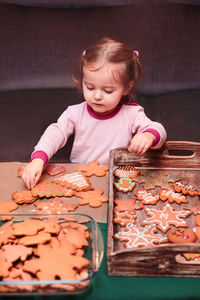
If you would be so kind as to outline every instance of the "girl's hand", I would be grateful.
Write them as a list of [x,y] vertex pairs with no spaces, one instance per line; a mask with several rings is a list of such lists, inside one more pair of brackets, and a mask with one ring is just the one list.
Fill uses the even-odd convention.
[[30,189],[34,187],[36,185],[40,178],[43,170],[44,165],[44,161],[42,159],[38,158],[34,159],[24,168],[22,175],[22,179],[26,185],[28,189]]
[[132,152],[137,155],[142,155],[150,148],[153,143],[155,139],[155,137],[152,133],[148,132],[143,132],[145,133],[139,133],[134,136],[129,147],[128,146],[128,151],[131,152]]

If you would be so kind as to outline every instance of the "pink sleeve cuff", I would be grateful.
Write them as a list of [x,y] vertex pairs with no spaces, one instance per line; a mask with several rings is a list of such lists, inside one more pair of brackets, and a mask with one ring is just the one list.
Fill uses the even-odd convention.
[[148,129],[143,132],[148,132],[152,133],[155,137],[155,139],[152,145],[150,146],[153,147],[155,146],[159,143],[160,139],[160,135],[158,131],[154,129]]
[[39,158],[43,160],[45,165],[46,164],[47,164],[49,160],[48,155],[43,151],[37,151],[33,152],[33,153],[31,157],[31,161],[34,159]]

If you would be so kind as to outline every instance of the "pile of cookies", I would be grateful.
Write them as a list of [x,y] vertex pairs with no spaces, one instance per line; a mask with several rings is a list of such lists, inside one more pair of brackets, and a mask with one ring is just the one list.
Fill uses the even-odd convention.
[[[105,190],[101,189],[94,189],[88,177],[93,176],[105,176],[109,169],[106,165],[102,165],[97,161],[83,166],[79,166],[75,172],[67,172],[64,166],[56,164],[48,164],[45,172],[52,176],[57,176],[50,180],[42,180],[33,188],[31,190],[25,189],[18,191],[12,193],[12,199],[15,201],[0,201],[0,214],[9,214],[18,208],[19,205],[26,204],[34,204],[36,208],[36,213],[50,214],[53,213],[68,213],[75,210],[79,205],[88,205],[93,208],[100,207],[103,203],[108,202],[108,197],[103,196]],[[65,197],[69,198],[74,196],[79,199],[77,204],[64,204],[56,197]],[[35,201],[41,198],[56,198],[56,200],[51,200],[50,204],[42,205],[39,201]],[[24,168],[19,167],[17,176],[20,177]],[[0,219],[5,221],[5,216]]]
[[[48,291],[54,292],[58,290],[71,292],[83,289],[89,284],[89,274],[88,267],[91,261],[84,257],[85,250],[88,246],[89,233],[86,225],[75,222],[70,222],[65,220],[59,221],[55,218],[51,217],[47,219],[41,220],[32,218],[17,222],[9,221],[4,223],[0,228],[0,281],[6,285],[0,285],[0,292],[20,292],[18,291],[32,292],[35,290],[43,292]],[[30,284],[18,284],[16,281],[29,281],[33,282],[38,280],[43,281],[51,281],[58,280],[58,282],[51,284],[42,284],[38,285]],[[62,280],[77,280],[77,283],[61,283]],[[11,286],[5,283],[10,281],[15,282]]]
[[[31,292],[37,290],[43,292],[43,288],[54,291],[63,290],[71,292],[83,289],[89,284],[88,278],[89,274],[88,267],[91,261],[84,257],[85,250],[89,251],[88,246],[88,238],[92,238],[84,224],[77,223],[77,216],[69,214],[75,211],[79,205],[88,205],[93,208],[100,207],[103,203],[108,201],[107,197],[103,196],[105,190],[101,189],[94,189],[89,179],[90,176],[105,176],[109,168],[96,161],[89,164],[79,167],[73,172],[67,172],[64,166],[56,164],[48,164],[45,171],[50,176],[50,180],[42,180],[33,188],[29,190],[25,188],[19,191],[14,192],[11,194],[13,201],[0,201],[0,214],[6,214],[0,217],[1,222],[8,222],[0,226],[0,280],[6,284],[7,281],[17,281],[58,280],[58,283],[49,285],[30,285],[24,284],[0,285],[0,292],[11,292],[22,291]],[[26,220],[17,224],[10,213],[14,211],[21,205],[27,205],[32,204],[36,207],[29,212],[42,216],[32,219]],[[77,203],[65,203],[61,197],[65,197],[69,198],[73,196],[77,197]],[[80,282],[74,284],[61,284],[60,280],[76,280]],[[22,177],[23,168],[19,167],[17,176]],[[44,215],[57,215],[45,221]]]
[[[139,247],[147,247],[159,245],[165,243],[174,243],[179,244],[188,243],[192,243],[200,241],[200,206],[191,206],[190,198],[196,199],[196,204],[199,199],[200,191],[193,185],[184,181],[184,179],[175,177],[168,174],[167,170],[149,169],[138,169],[131,165],[117,166],[113,172],[114,180],[114,193],[115,197],[114,202],[113,221],[115,225],[114,235],[114,239],[119,240],[126,249],[135,249]],[[192,215],[197,215],[193,225],[190,229],[187,220]]]

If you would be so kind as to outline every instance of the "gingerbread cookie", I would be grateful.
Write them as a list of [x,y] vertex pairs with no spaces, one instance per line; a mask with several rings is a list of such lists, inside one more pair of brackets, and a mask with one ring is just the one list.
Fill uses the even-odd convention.
[[196,226],[194,230],[197,238],[200,242],[200,226]]
[[185,258],[185,259],[190,261],[191,260],[197,259],[200,260],[200,253],[183,253],[183,255]]
[[108,202],[108,197],[105,197],[101,195],[105,192],[103,190],[99,189],[98,190],[83,192],[78,192],[77,191],[76,196],[81,198],[83,199],[79,200],[79,205],[84,205],[89,204],[89,206],[94,207],[99,207],[103,204],[102,203]]
[[143,205],[141,203],[137,203],[136,199],[132,199],[126,200],[117,199],[113,201],[117,205],[114,208],[114,212],[120,212],[124,211],[135,212],[135,210],[139,210],[143,208]]
[[77,168],[77,171],[81,171],[85,173],[84,174],[88,177],[93,176],[91,175],[100,176],[105,176],[107,171],[109,170],[108,166],[104,165],[99,165],[101,164],[97,161],[93,161],[95,162],[92,162],[85,166],[81,166]]
[[16,236],[30,235],[34,235],[38,233],[37,232],[43,229],[44,229],[44,222],[37,220],[29,219],[22,222],[16,223],[12,225],[13,234]]
[[187,213],[186,211],[175,211],[170,204],[167,204],[164,208],[160,210],[152,208],[146,208],[145,211],[148,216],[151,218],[143,220],[142,225],[144,226],[150,224],[157,224],[157,228],[159,229],[164,233],[168,231],[171,227],[170,225],[173,225],[177,227],[188,227],[187,223],[182,219],[186,217]]
[[51,182],[44,181],[40,181],[31,191],[33,196],[37,196],[41,198],[45,197],[49,198],[50,197],[70,197],[75,194],[74,193],[72,189],[69,189],[55,183]]
[[66,168],[64,166],[56,164],[48,164],[46,167],[45,171],[47,171],[45,172],[51,176],[54,176],[65,172],[66,170]]
[[133,248],[142,247],[149,247],[154,246],[157,244],[165,243],[168,241],[166,237],[159,234],[155,226],[153,225],[146,226],[145,228],[139,228],[133,224],[129,223],[130,224],[127,224],[125,229],[123,232],[119,232],[114,235],[114,239],[115,238],[121,241],[125,241],[125,247],[129,249]]
[[190,216],[192,214],[196,216],[196,215],[200,215],[200,206],[196,206],[194,207],[190,208],[192,207],[182,207],[187,210],[188,210],[188,212],[187,216]]
[[62,247],[56,244],[50,245],[38,245],[37,250],[37,254],[38,258],[33,258],[29,260],[24,263],[23,270],[37,275],[38,280],[54,280],[58,278],[62,280],[76,280],[77,271],[75,269],[79,270],[85,267],[89,264],[89,260],[83,257],[75,255],[76,254],[70,252],[68,247]]
[[175,202],[179,204],[182,203],[188,203],[188,201],[185,196],[177,192],[175,192],[171,189],[167,190],[162,190],[159,195],[161,200],[164,201],[168,200],[169,203],[171,203]]
[[136,222],[136,216],[135,212],[133,213],[132,211],[132,213],[128,211],[124,211],[120,212],[115,212],[114,215],[113,222],[122,225],[120,226],[124,226],[128,224],[128,223],[132,223],[135,224]]
[[6,260],[6,258],[2,257],[0,257],[0,277],[7,277],[9,274],[9,270],[12,266],[12,263]]
[[194,232],[188,229],[182,228],[171,229],[167,234],[167,237],[169,241],[169,242],[173,243],[182,244],[188,243],[192,243],[196,241],[196,236]]
[[27,247],[23,245],[13,245],[10,244],[2,246],[2,254],[6,259],[7,261],[12,263],[20,259],[21,261],[25,261],[29,255],[30,256],[32,253],[32,249],[31,247]]
[[18,240],[18,243],[26,246],[30,246],[31,244],[31,246],[41,244],[43,244],[51,240],[51,235],[50,233],[41,231],[34,235],[27,235],[23,237]]
[[127,166],[121,166],[117,168],[114,170],[114,174],[116,177],[123,178],[129,178],[133,179],[139,176],[141,172],[140,170],[135,168],[135,167],[129,165]]
[[142,204],[156,204],[159,200],[159,196],[145,190],[138,190],[135,194],[136,198],[141,201]]
[[146,169],[142,169],[141,171],[141,175],[136,178],[135,181],[142,182],[143,179],[144,181],[143,186],[145,190],[153,189],[158,186],[166,189],[170,189],[171,187],[172,182],[179,179],[169,175],[168,174],[165,170],[158,170]]
[[78,171],[79,172],[67,173],[66,173],[59,177],[54,180],[53,182],[62,186],[73,189],[77,191],[85,191],[93,189],[90,182],[83,173]]
[[20,178],[22,177],[22,172],[23,174],[24,167],[20,166],[19,165],[17,172],[17,177],[21,177]]
[[[63,203],[63,200],[57,197],[54,198],[49,201],[51,202],[38,201],[34,204],[41,214],[67,214],[72,211],[76,211],[75,210],[78,206],[77,204]],[[38,213],[36,210],[36,214]]]
[[23,190],[15,192],[12,193],[12,197],[14,201],[18,204],[29,204],[35,202],[37,200],[38,196],[33,196],[31,191],[26,189]]
[[14,222],[10,221],[5,223],[1,226],[0,227],[0,246],[4,244],[6,244],[10,242],[14,239],[14,236],[12,228],[13,223]]
[[176,181],[173,185],[175,191],[179,193],[181,192],[182,193],[185,195],[189,194],[191,196],[200,195],[200,191],[196,189],[197,188],[192,185],[188,184],[187,182],[181,181]]
[[78,230],[80,229],[68,227],[68,229],[66,230],[64,230],[64,235],[60,236],[59,239],[60,240],[62,240],[67,241],[71,243],[77,248],[83,248],[84,246],[88,246],[88,242],[87,238],[85,234],[85,232]]
[[116,183],[114,183],[114,185],[116,188],[118,190],[122,192],[129,192],[133,190],[136,184],[133,180],[132,182],[132,179],[128,178],[120,178],[120,180]]
[[[18,205],[13,201],[9,201],[9,200],[7,201],[1,201],[0,204],[0,214],[12,214],[10,213],[18,208]],[[13,217],[6,216],[2,216],[0,219],[2,221],[10,220]]]
[[200,215],[197,215],[195,218],[195,224],[198,226],[200,226]]

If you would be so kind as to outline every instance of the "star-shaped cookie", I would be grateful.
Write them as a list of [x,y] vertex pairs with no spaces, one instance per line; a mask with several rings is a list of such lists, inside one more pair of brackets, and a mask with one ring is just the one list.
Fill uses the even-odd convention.
[[144,226],[151,224],[157,224],[157,228],[159,229],[164,233],[168,231],[171,227],[170,225],[173,225],[177,227],[188,227],[187,223],[182,219],[187,217],[188,212],[186,211],[175,211],[170,204],[167,204],[164,208],[160,210],[153,208],[146,208],[145,210],[146,214],[151,217],[148,219],[146,219],[140,224]]

